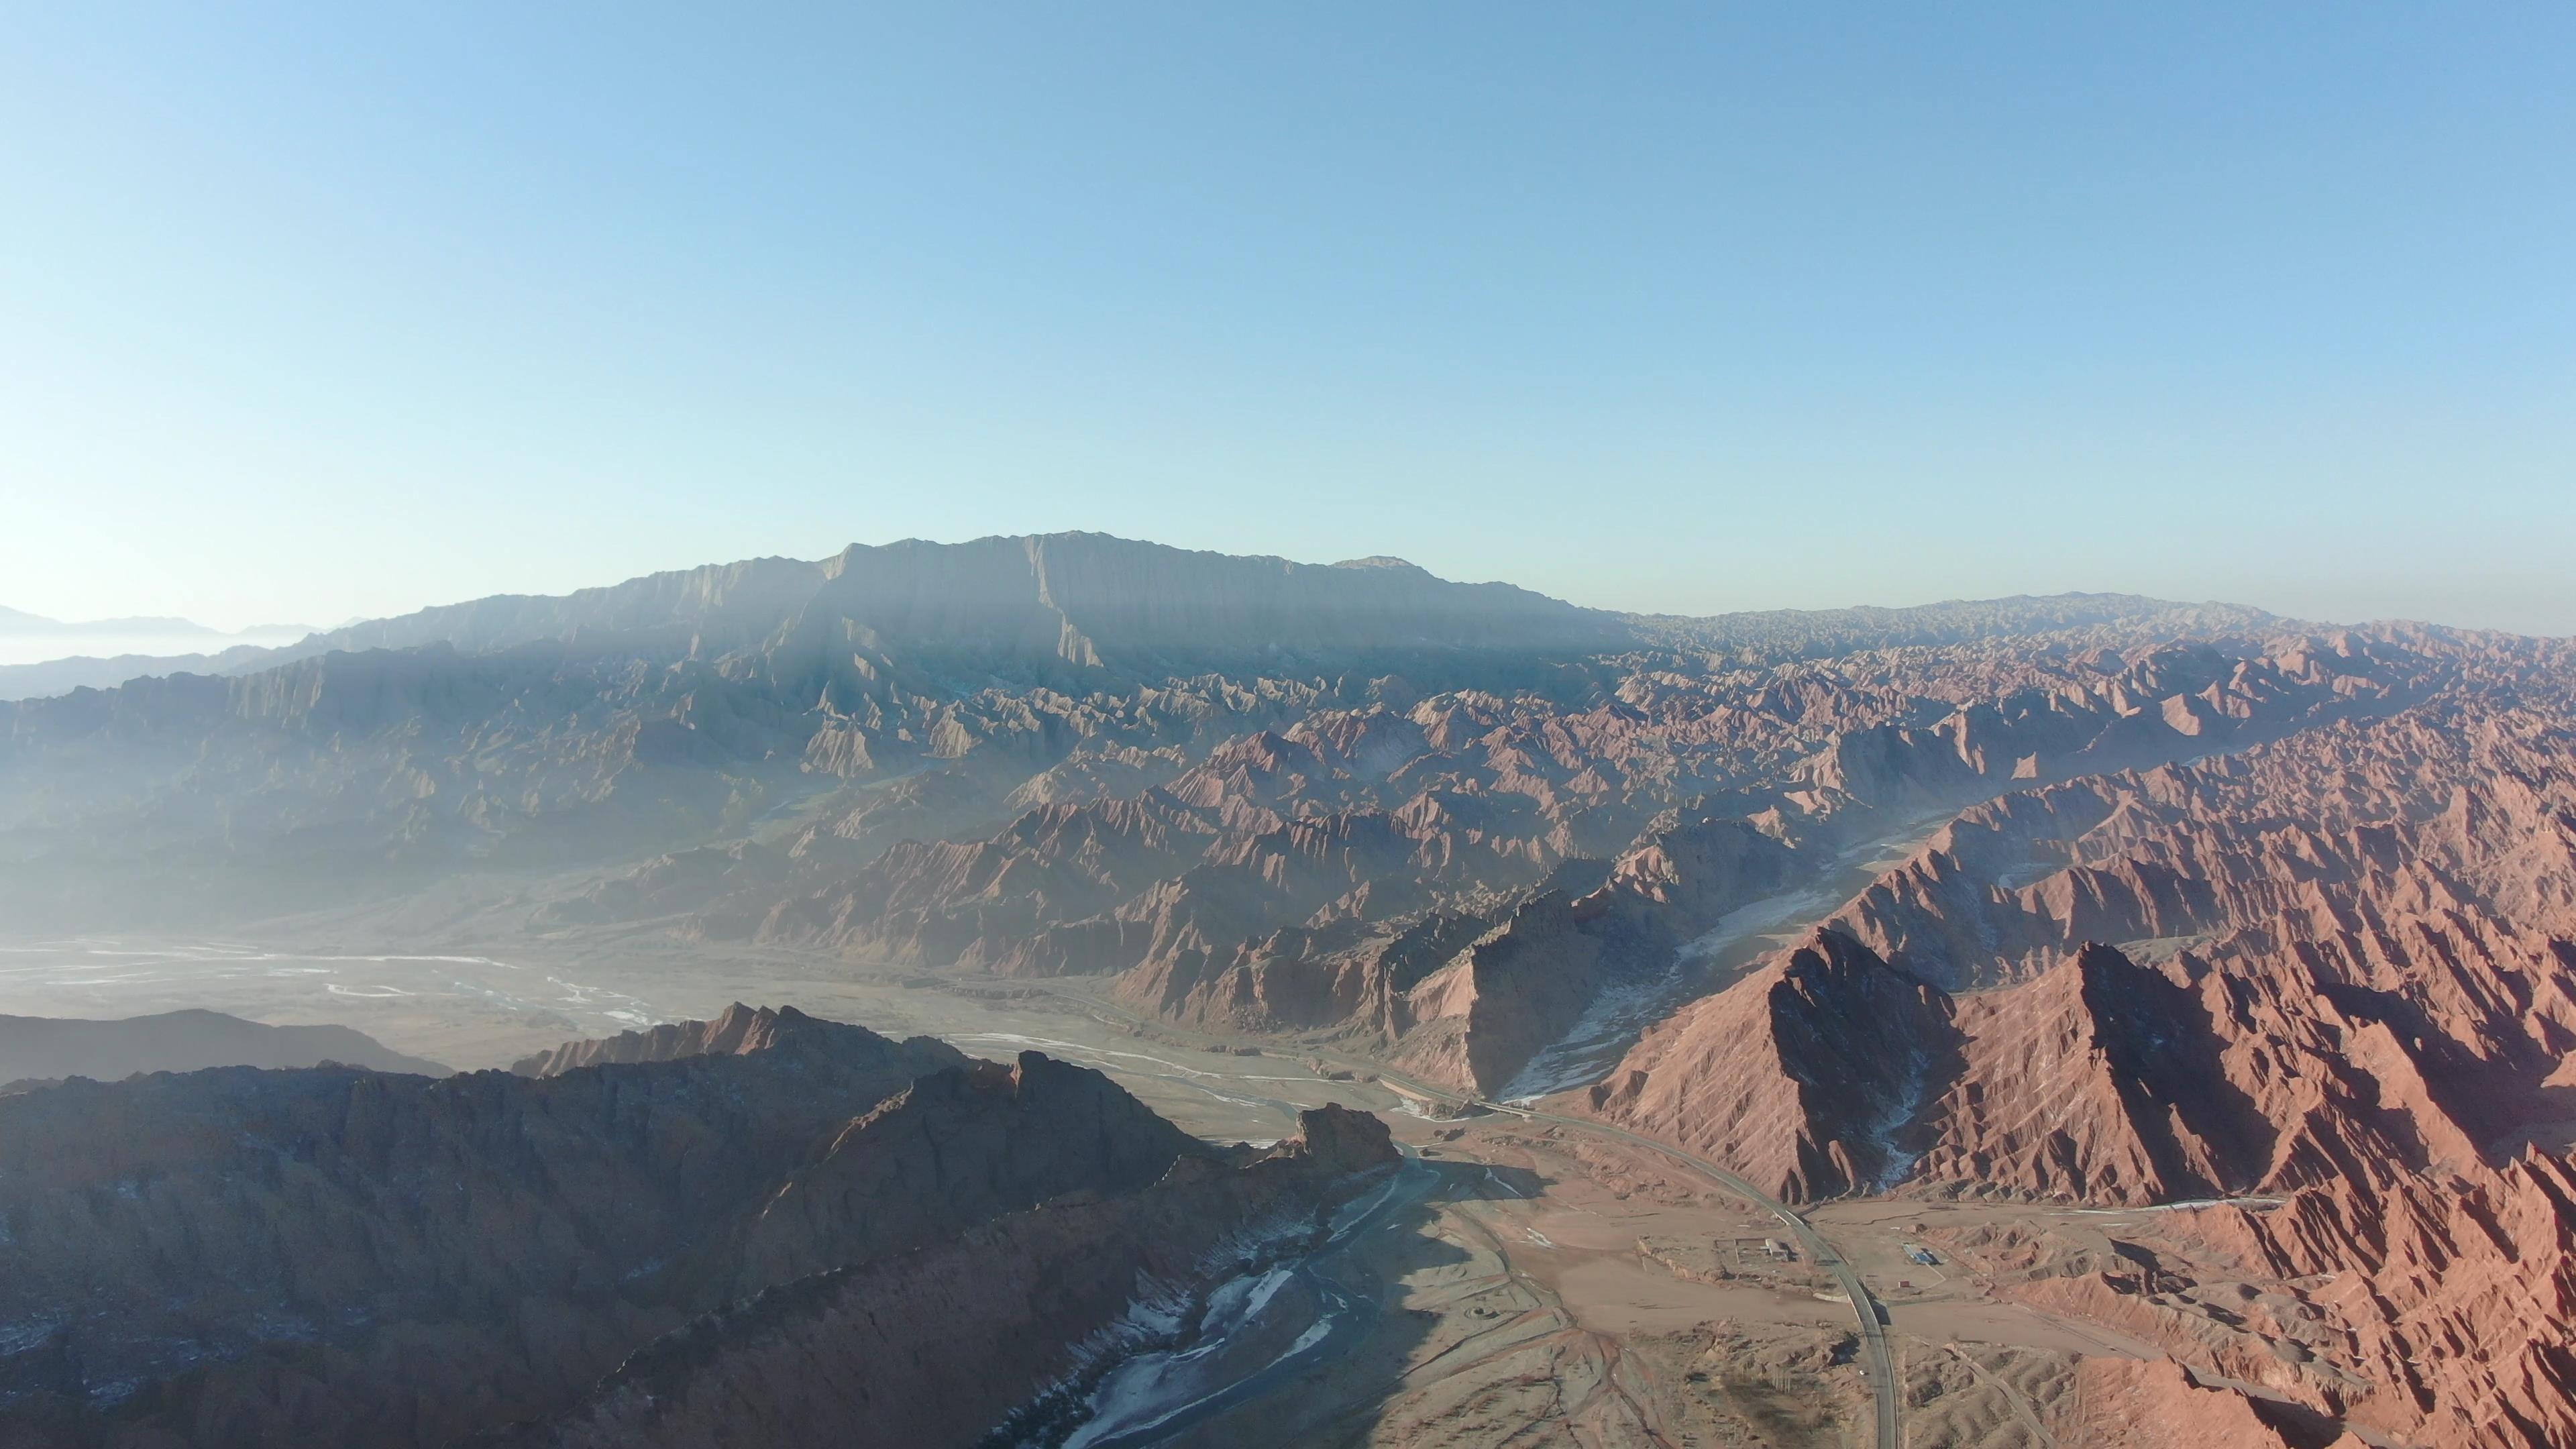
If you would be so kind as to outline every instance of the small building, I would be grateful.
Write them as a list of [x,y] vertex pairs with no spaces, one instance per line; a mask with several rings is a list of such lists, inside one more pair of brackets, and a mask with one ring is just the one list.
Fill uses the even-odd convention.
[[1730,1243],[1736,1262],[1742,1266],[1756,1267],[1763,1263],[1783,1263],[1796,1261],[1795,1249],[1777,1238],[1764,1238],[1738,1237]]
[[1920,1244],[1908,1243],[1903,1245],[1904,1252],[1911,1261],[1924,1266],[1938,1266],[1939,1260],[1932,1250]]

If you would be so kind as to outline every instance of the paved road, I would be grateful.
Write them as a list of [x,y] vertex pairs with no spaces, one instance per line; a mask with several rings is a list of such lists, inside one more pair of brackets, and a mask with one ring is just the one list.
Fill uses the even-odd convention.
[[[1541,1112],[1527,1108],[1477,1101],[1485,1109],[1641,1147],[1683,1165],[1772,1214],[1792,1233],[1805,1253],[1832,1274],[1850,1300],[1859,1329],[1863,1364],[1872,1384],[1879,1449],[1901,1449],[1901,1419],[1896,1377],[1881,1308],[1843,1254],[1796,1211],[1766,1194],[1751,1181],[1715,1163],[1661,1141],[1600,1122]],[[1380,1080],[1435,1102],[1460,1103],[1458,1095],[1374,1065]]]
[[1879,1449],[1900,1449],[1901,1426],[1897,1383],[1880,1307],[1848,1260],[1798,1213],[1759,1190],[1750,1181],[1711,1162],[1654,1139],[1596,1122],[1507,1107],[1496,1107],[1538,1121],[1627,1142],[1686,1165],[1776,1216],[1790,1231],[1813,1260],[1831,1272],[1850,1299],[1860,1331],[1863,1363],[1873,1387]]
[[[1769,1196],[1751,1181],[1715,1163],[1661,1141],[1599,1122],[1474,1099],[1474,1106],[1641,1147],[1683,1165],[1776,1217],[1818,1265],[1830,1271],[1849,1299],[1859,1328],[1863,1366],[1872,1384],[1879,1449],[1901,1449],[1902,1434],[1896,1377],[1881,1308],[1842,1253],[1793,1209]],[[1373,1075],[1382,1083],[1429,1102],[1458,1107],[1470,1103],[1455,1091],[1419,1081],[1371,1059],[1326,1049],[1310,1049],[1308,1055],[1332,1059]],[[1119,1006],[1078,991],[1058,987],[1049,992],[1136,1023],[1145,1020]]]

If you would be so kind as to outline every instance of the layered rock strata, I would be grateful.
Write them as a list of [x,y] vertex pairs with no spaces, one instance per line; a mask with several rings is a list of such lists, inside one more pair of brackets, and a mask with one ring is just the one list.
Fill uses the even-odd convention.
[[2177,1259],[2148,1272],[2096,1271],[2015,1290],[2048,1311],[2088,1316],[2166,1347],[2212,1393],[2251,1383],[2282,1402],[2250,1406],[2301,1435],[2350,1429],[2373,1442],[2552,1445],[2572,1437],[2569,1256],[2576,1234],[2567,1152],[2576,1130],[2576,718],[2563,673],[2523,673],[2507,688],[2449,688],[2388,717],[2344,719],[2233,755],[2047,785],[1970,811],[1855,898],[1804,946],[1653,1030],[1586,1105],[1618,1122],[1689,1144],[1792,1198],[1877,1189],[2110,1204],[2243,1199],[2176,1217]]

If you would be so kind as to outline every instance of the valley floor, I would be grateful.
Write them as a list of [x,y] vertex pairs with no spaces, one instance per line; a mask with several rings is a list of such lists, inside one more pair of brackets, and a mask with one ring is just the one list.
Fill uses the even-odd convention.
[[[1282,1364],[1251,1352],[1231,1393],[1100,1444],[1292,1449],[1303,1445],[1860,1446],[1880,1442],[1853,1308],[1823,1266],[1765,1245],[1789,1240],[1770,1213],[1654,1151],[1594,1131],[1497,1113],[1442,1121],[1356,1059],[1267,1040],[1258,1046],[1139,1022],[1064,985],[869,974],[834,959],[692,947],[650,933],[569,941],[444,941],[437,949],[379,950],[357,931],[311,922],[253,943],[170,940],[15,942],[0,950],[0,1012],[97,1017],[201,1006],[270,1022],[340,1021],[395,1047],[472,1069],[499,1066],[564,1039],[660,1020],[713,1016],[731,1001],[785,1005],[896,1035],[934,1034],[973,1054],[1002,1057],[1027,1047],[1104,1070],[1177,1124],[1210,1140],[1267,1142],[1291,1130],[1297,1110],[1334,1100],[1382,1114],[1415,1159],[1407,1195],[1308,1266],[1314,1292],[1283,1299],[1290,1311],[1360,1313]],[[1907,1444],[2057,1445],[2049,1425],[2067,1416],[2080,1356],[2152,1360],[2156,1348],[1996,1291],[2046,1253],[2100,1255],[2155,1216],[1856,1199],[1809,1214],[1886,1308]],[[1939,1267],[1906,1256],[1927,1241],[1938,1243]],[[1298,1342],[1296,1322],[1266,1330]]]

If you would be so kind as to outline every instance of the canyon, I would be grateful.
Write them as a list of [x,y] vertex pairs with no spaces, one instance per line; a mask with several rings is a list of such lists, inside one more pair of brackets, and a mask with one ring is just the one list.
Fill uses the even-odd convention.
[[[1864,1443],[1919,1442],[2448,1446],[2576,1442],[2576,645],[2403,622],[2345,627],[2111,594],[1689,620],[1604,613],[1377,558],[1320,567],[1054,534],[722,565],[549,599],[502,597],[337,630],[223,665],[0,705],[0,1009],[95,1015],[131,1003],[360,1024],[390,1050],[486,1070],[432,1081],[378,1062],[64,1082],[0,1096],[9,1279],[0,1411],[67,1444],[359,1435],[390,1443],[753,1443],[880,1421],[912,1443],[1397,1443],[1495,1443],[1515,1416],[1575,1443]],[[116,1246],[154,1242],[205,1292],[156,1301]],[[283,1208],[313,1213],[311,1245],[251,1231]],[[421,1352],[454,1356],[452,1380],[403,1370]]]

